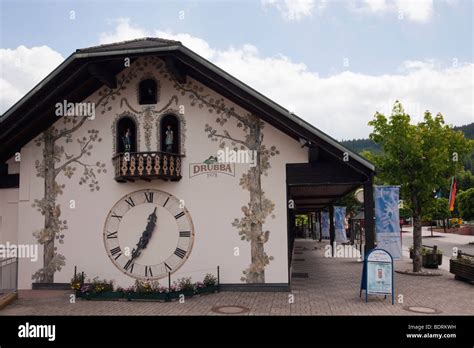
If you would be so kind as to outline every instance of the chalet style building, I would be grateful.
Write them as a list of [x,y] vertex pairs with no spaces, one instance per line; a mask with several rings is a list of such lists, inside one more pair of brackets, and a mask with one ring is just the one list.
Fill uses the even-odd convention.
[[0,117],[0,244],[38,246],[38,259],[19,258],[19,289],[31,289],[33,283],[69,283],[75,268],[89,276],[110,279],[122,287],[131,286],[136,279],[151,279],[166,283],[168,275],[199,280],[219,267],[220,284],[223,289],[288,290],[290,286],[294,235],[294,215],[301,213],[316,213],[329,208],[340,198],[363,186],[364,190],[366,249],[374,248],[373,191],[374,165],[324,133],[211,63],[178,42],[156,38],[145,38],[77,50],[35,87]]

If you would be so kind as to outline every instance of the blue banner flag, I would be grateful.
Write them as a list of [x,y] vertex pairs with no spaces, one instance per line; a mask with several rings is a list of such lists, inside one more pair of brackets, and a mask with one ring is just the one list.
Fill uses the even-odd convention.
[[322,212],[321,214],[322,220],[321,218],[322,228],[322,237],[326,239],[329,239],[330,236],[329,231],[329,213],[327,212]]
[[341,207],[335,206],[334,208],[334,212],[335,222],[334,220],[335,228],[335,238],[336,242],[340,243],[347,242],[347,239],[345,227],[345,221],[346,207]]
[[400,231],[399,208],[399,186],[374,186],[375,219],[375,229],[378,249],[383,249],[390,253],[394,260],[400,260],[402,256],[402,249]]

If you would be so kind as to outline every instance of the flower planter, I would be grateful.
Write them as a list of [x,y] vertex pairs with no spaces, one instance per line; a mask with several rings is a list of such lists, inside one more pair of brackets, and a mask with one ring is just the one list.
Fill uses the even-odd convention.
[[[71,280],[69,287],[75,294],[76,298],[80,298],[88,300],[114,300],[127,299],[128,301],[135,300],[142,300],[169,301],[173,299],[181,299],[182,297],[190,298],[197,294],[206,294],[218,291],[218,278],[209,273],[204,278],[202,282],[193,283],[190,276],[178,279],[172,285],[170,281],[168,288],[161,285],[156,281],[145,280],[145,281],[136,280],[135,285],[125,288],[118,287],[113,291],[114,288],[113,281],[105,279],[101,280],[97,277],[93,278],[92,282],[84,283],[85,275],[83,272],[78,273],[75,269],[74,277]],[[205,286],[205,284],[216,284],[209,286]]]
[[461,280],[474,281],[474,265],[461,262],[456,259],[451,259],[450,262],[450,273],[454,274],[455,275],[455,279]]
[[167,293],[151,292],[148,293],[146,292],[142,293],[130,293],[126,294],[126,297],[129,302],[133,299],[138,300],[136,299],[144,300],[142,299],[157,300],[161,300],[165,301],[169,298]]
[[[422,255],[422,263],[423,267],[428,268],[438,268],[439,265],[442,265],[442,258],[443,260],[442,254],[437,253],[437,257],[434,257],[433,254],[429,253],[429,254]],[[409,254],[410,259],[414,259],[414,251],[410,249]]]
[[207,286],[202,288],[198,288],[196,291],[197,294],[205,294],[217,292],[218,288],[216,285],[211,285],[213,286]]
[[435,254],[437,255],[431,254],[425,254],[427,255],[422,255],[422,266],[425,268],[438,268],[438,266],[442,264],[442,254]]

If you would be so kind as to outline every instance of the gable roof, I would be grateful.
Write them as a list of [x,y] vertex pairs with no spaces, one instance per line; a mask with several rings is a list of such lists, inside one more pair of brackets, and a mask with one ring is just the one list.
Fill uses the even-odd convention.
[[374,165],[361,156],[348,149],[331,137],[221,69],[189,49],[177,41],[154,38],[145,38],[96,46],[77,50],[21,99],[0,117],[0,144],[0,160],[5,161],[29,141],[53,124],[58,119],[54,115],[54,106],[58,100],[66,100],[79,103],[103,85],[103,82],[91,73],[91,67],[95,66],[108,75],[114,76],[124,69],[123,59],[127,57],[131,59],[152,54],[171,61],[173,66],[184,76],[190,76],[237,104],[260,117],[265,121],[297,140],[304,139],[332,154],[336,157],[342,159],[344,153],[349,154],[350,160],[345,163],[357,171],[369,174],[375,171]]
[[130,50],[148,48],[152,48],[168,46],[173,45],[183,45],[178,41],[152,37],[143,38],[125,41],[107,44],[104,44],[76,50],[77,53],[84,53],[103,52],[123,50],[125,49]]

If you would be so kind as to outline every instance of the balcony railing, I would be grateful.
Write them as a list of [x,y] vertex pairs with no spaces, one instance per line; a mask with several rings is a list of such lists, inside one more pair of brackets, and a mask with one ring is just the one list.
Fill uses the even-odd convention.
[[160,179],[170,181],[177,181],[181,179],[181,164],[182,156],[177,154],[156,151],[158,152],[136,152],[120,153],[113,157],[113,159],[115,170],[115,180],[119,182],[133,181],[140,179],[147,181],[150,181],[154,179]]

